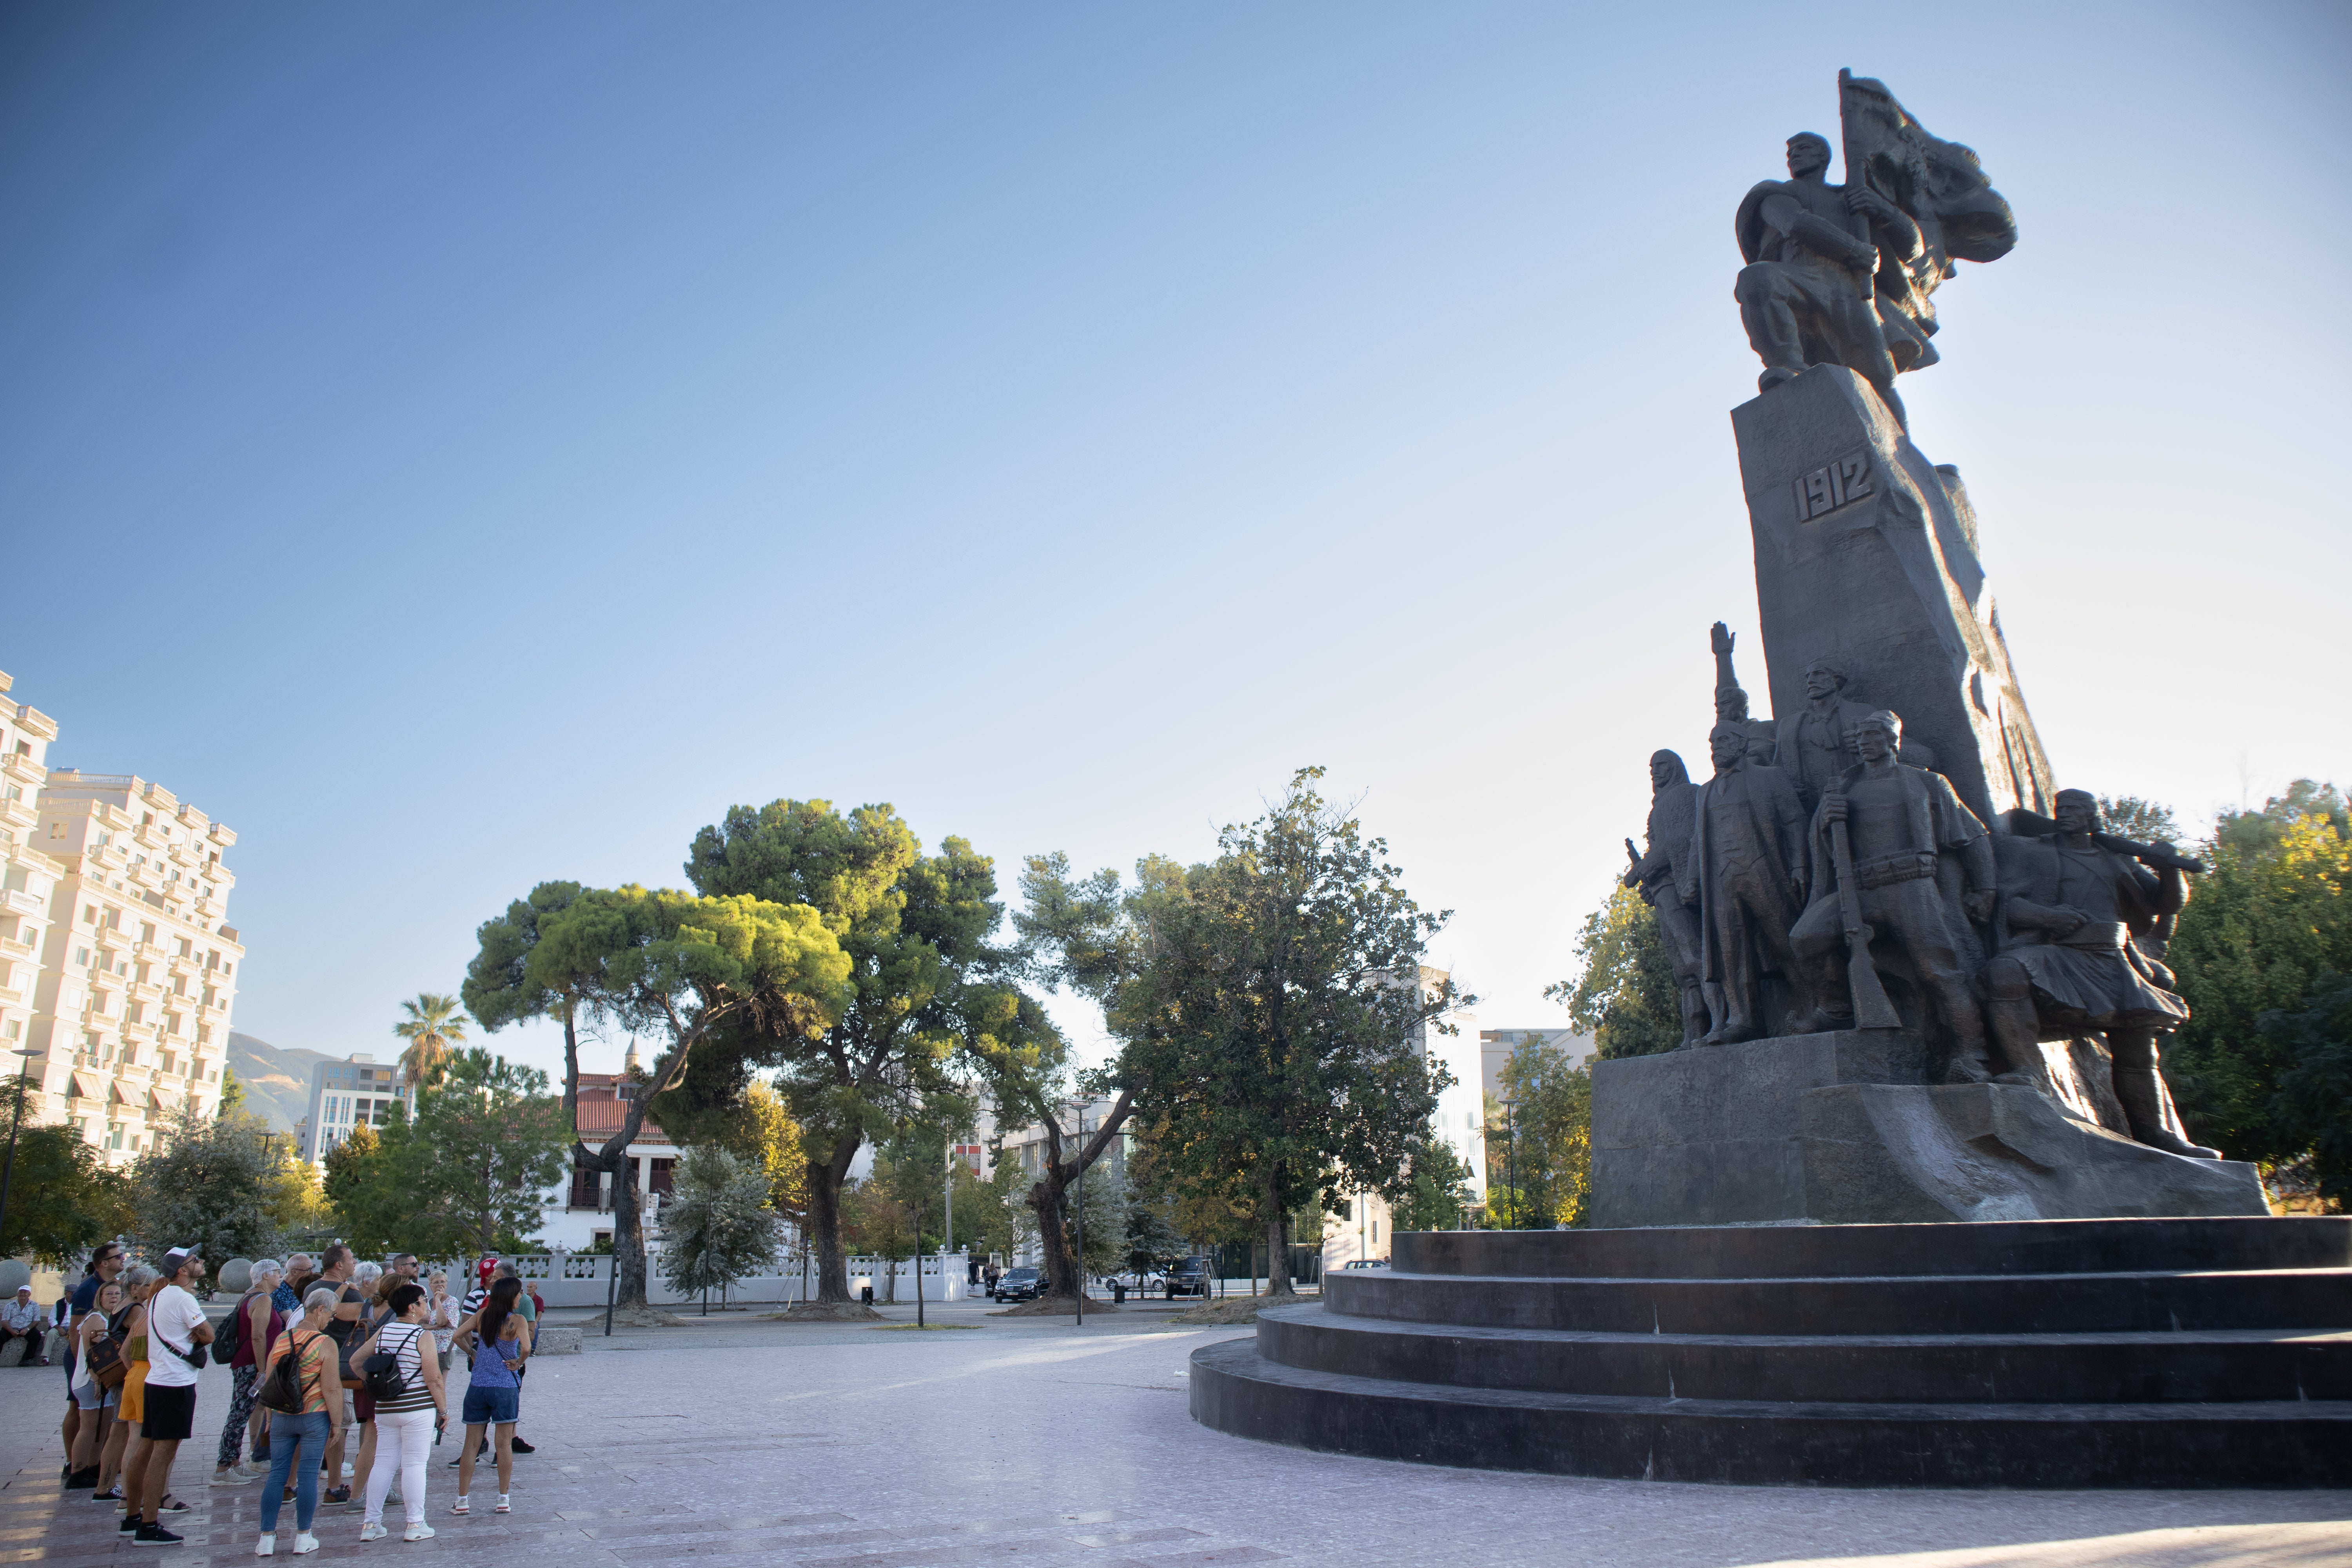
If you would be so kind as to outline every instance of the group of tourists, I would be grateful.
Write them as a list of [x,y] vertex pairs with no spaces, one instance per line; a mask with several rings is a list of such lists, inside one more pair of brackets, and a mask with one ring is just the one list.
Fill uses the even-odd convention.
[[[122,1535],[135,1547],[182,1544],[168,1521],[189,1510],[169,1489],[178,1447],[192,1436],[200,1369],[214,1361],[230,1369],[230,1404],[210,1485],[227,1488],[262,1481],[257,1555],[274,1555],[281,1510],[295,1505],[294,1555],[320,1549],[312,1526],[321,1505],[362,1509],[361,1542],[383,1539],[386,1503],[403,1504],[407,1542],[433,1538],[425,1510],[427,1459],[450,1421],[447,1373],[457,1352],[468,1356],[454,1514],[467,1515],[476,1459],[496,1448],[497,1513],[509,1512],[513,1456],[533,1451],[515,1436],[520,1389],[541,1306],[512,1266],[484,1259],[462,1301],[451,1294],[445,1271],[423,1275],[414,1254],[382,1264],[358,1260],[345,1245],[253,1264],[250,1287],[215,1328],[194,1295],[206,1267],[194,1247],[174,1247],[151,1267],[111,1242],[93,1252],[79,1283],[59,1309],[57,1324],[68,1383],[63,1483],[118,1507]],[[358,1427],[355,1456],[345,1461],[351,1428]]]

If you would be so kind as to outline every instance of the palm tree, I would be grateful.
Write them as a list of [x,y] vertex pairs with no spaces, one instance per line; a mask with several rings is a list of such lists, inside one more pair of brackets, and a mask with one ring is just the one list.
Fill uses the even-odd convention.
[[414,1089],[425,1088],[441,1077],[454,1045],[465,1039],[467,1019],[457,996],[426,993],[399,1004],[408,1017],[394,1026],[393,1033],[412,1042],[399,1058],[406,1081]]

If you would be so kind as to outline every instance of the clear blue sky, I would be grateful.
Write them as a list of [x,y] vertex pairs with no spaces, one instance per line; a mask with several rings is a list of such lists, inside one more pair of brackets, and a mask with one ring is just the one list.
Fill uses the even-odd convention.
[[1919,445],[1968,476],[2021,681],[2063,783],[2167,800],[2192,819],[2305,773],[2352,782],[2344,668],[2347,192],[2352,31],[2343,6],[898,6],[15,5],[0,21],[0,510],[6,522],[0,667],[64,729],[53,762],[152,777],[239,831],[231,914],[250,947],[236,1025],[282,1046],[387,1051],[398,998],[457,984],[477,922],[543,878],[676,883],[689,836],[733,802],[891,800],[928,839],[961,833],[999,861],[1059,847],[1085,867],[1196,856],[1307,762],[1387,839],[1488,1026],[1563,1023],[1541,996],[1643,819],[1653,747],[1703,753],[1714,618],[1755,637],[1751,559],[1727,417],[1756,375],[1731,302],[1733,207],[1798,128],[1834,132],[1837,68],[1881,77],[1937,133],[1974,145],[2021,220],[2018,249],[1942,292],[1944,364],[1905,380]]

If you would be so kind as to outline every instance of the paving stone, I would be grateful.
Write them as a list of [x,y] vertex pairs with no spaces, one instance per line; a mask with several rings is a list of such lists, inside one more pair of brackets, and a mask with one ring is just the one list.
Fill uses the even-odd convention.
[[[509,1568],[526,1559],[580,1568],[772,1563],[793,1568],[931,1568],[1022,1563],[1045,1568],[1203,1568],[1293,1560],[1357,1568],[1431,1568],[1434,1564],[1711,1568],[1977,1568],[2046,1563],[2070,1568],[2231,1568],[2352,1562],[2352,1493],[2053,1493],[1830,1491],[1681,1486],[1453,1470],[1276,1448],[1209,1432],[1188,1418],[1183,1394],[1190,1352],[1249,1330],[1181,1331],[1134,1320],[990,1320],[982,1306],[932,1314],[986,1325],[980,1333],[875,1334],[858,1326],[747,1322],[603,1336],[593,1322],[578,1357],[534,1366],[524,1391],[521,1429],[540,1451],[515,1459],[514,1514],[493,1515],[494,1478],[478,1468],[470,1516],[451,1517],[453,1438],[429,1464],[425,1506],[434,1542],[400,1542],[401,1507],[385,1510],[392,1538],[362,1549],[359,1510],[321,1510],[314,1568],[370,1555],[377,1568]],[[114,1568],[131,1553],[110,1510],[57,1487],[61,1373],[0,1371],[0,1564]],[[172,1568],[251,1568],[260,1487],[205,1488],[229,1391],[226,1374],[209,1368],[201,1377],[196,1439],[184,1446],[173,1480],[193,1510],[173,1524],[190,1544],[159,1555]],[[291,1504],[281,1517],[280,1556],[293,1533]]]

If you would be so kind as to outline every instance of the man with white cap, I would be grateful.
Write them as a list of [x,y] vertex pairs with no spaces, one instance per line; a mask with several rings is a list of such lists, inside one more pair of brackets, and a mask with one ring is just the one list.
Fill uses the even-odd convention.
[[29,1364],[37,1357],[39,1364],[48,1364],[48,1358],[43,1352],[43,1323],[46,1314],[33,1302],[30,1284],[20,1284],[16,1289],[14,1300],[0,1308],[0,1346],[20,1337],[26,1341],[25,1363]]
[[203,1276],[204,1265],[192,1247],[175,1247],[163,1257],[160,1268],[164,1282],[149,1304],[150,1367],[145,1383],[142,1437],[146,1452],[142,1494],[130,1501],[139,1521],[131,1536],[132,1546],[179,1545],[184,1539],[162,1525],[161,1517],[169,1491],[169,1474],[180,1443],[192,1436],[199,1370],[214,1331],[188,1286]]

